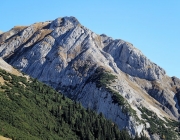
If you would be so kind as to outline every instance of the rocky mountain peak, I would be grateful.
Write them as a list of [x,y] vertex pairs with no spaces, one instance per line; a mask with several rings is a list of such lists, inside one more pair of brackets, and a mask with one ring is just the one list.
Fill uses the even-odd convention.
[[74,26],[74,27],[79,25],[80,24],[78,20],[74,17],[70,16],[72,17],[67,17],[59,18],[55,19],[52,23],[51,26],[55,26],[53,27],[55,28],[63,26]]
[[[176,79],[168,77],[163,69],[152,62],[139,50],[130,43],[120,39],[114,39],[104,34],[98,35],[80,24],[78,20],[74,17],[64,17],[62,18],[58,18],[53,21],[44,22],[32,24],[31,26],[18,28],[14,28],[0,36],[0,55],[3,59],[14,67],[35,78],[49,85],[74,100],[80,101],[83,105],[105,115],[105,117],[117,123],[120,129],[127,128],[132,135],[139,134],[143,132],[150,136],[147,131],[145,125],[137,121],[136,118],[142,119],[143,112],[140,108],[145,108],[155,112],[158,117],[164,121],[164,117],[170,118],[176,120],[180,119],[178,103],[179,98],[175,96],[176,90],[179,84]],[[131,115],[133,111],[137,112],[135,116]],[[124,110],[128,111],[125,114]]]

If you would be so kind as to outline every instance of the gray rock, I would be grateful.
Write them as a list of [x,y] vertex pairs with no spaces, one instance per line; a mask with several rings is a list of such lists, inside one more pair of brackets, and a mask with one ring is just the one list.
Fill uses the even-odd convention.
[[130,75],[145,79],[150,80],[155,80],[160,79],[165,75],[165,71],[161,68],[155,64],[153,63],[148,59],[136,48],[130,43],[126,42],[122,40],[114,40],[111,38],[110,38],[105,35],[101,35],[102,40],[104,44],[104,48],[103,50],[110,54],[114,59],[114,60],[118,67],[119,68],[124,72],[129,74]]
[[[110,91],[105,88],[100,88],[96,86],[95,81],[89,81],[99,67],[117,77],[112,83],[107,86],[121,95],[130,106],[137,112],[137,116],[141,119],[141,112],[138,108],[143,106],[157,113],[159,118],[168,117],[174,119],[178,119],[179,117],[177,101],[174,97],[175,91],[171,88],[179,85],[178,80],[167,77],[164,70],[152,62],[147,58],[137,49],[131,44],[122,40],[114,40],[104,34],[100,36],[81,25],[77,19],[73,17],[64,17],[55,19],[57,20],[40,23],[36,23],[21,30],[12,31],[11,29],[6,36],[0,36],[1,43],[0,46],[0,56],[13,66],[31,76],[49,85],[74,100],[78,100],[86,107],[93,109],[99,113],[102,112],[106,118],[110,119],[116,123],[120,129],[126,128],[132,135],[143,133],[142,132],[146,129],[144,125],[137,121],[137,117],[123,112],[123,107],[114,102]],[[158,87],[155,88],[152,80],[161,83]]]

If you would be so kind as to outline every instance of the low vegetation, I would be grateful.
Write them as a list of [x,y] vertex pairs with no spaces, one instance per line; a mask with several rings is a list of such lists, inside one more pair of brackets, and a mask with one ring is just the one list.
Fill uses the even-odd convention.
[[96,83],[96,85],[98,88],[103,87],[107,87],[110,83],[111,85],[112,81],[114,81],[117,77],[109,72],[100,67],[98,67],[95,71],[93,75],[91,76],[90,77],[87,81],[88,82],[92,82]]
[[138,109],[142,110],[141,111],[142,113],[141,117],[147,121],[150,125],[150,127],[146,130],[148,130],[150,134],[155,134],[155,133],[159,135],[162,138],[160,139],[171,140],[177,140],[177,136],[180,135],[179,130],[179,122],[174,121],[170,120],[167,120],[166,118],[166,122],[161,119],[153,112],[143,107]]
[[[0,85],[0,135],[11,138],[14,140],[57,140],[66,140],[114,140],[132,140],[129,135],[126,131],[120,131],[117,126],[117,125],[110,121],[105,119],[101,113],[98,115],[93,111],[89,109],[84,109],[80,103],[74,102],[54,90],[48,86],[36,80],[31,78],[27,80],[24,76],[16,76],[9,73],[3,70],[0,70],[0,75],[5,81],[3,85]],[[141,138],[135,137],[134,140],[144,140],[148,139],[143,136]]]
[[[99,88],[104,88],[109,92],[110,92],[112,96],[111,96],[113,100],[113,102],[119,104],[117,105],[124,107],[122,108],[124,113],[126,113],[130,115],[136,116],[136,112],[135,112],[124,98],[125,97],[123,97],[116,91],[112,89],[109,85],[113,82],[115,82],[115,81],[117,77],[109,72],[105,70],[104,69],[99,67],[99,68],[96,69],[95,73],[91,76],[87,82],[93,82],[97,84],[95,85]],[[138,119],[137,116],[136,118]]]

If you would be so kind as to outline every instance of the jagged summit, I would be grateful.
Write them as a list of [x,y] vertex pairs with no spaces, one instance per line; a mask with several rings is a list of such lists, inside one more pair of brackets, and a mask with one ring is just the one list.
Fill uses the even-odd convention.
[[[54,38],[59,44],[60,45],[64,48],[70,52],[77,48],[82,50],[84,46],[88,47],[90,45],[91,46],[96,45],[96,49],[97,47],[103,48],[104,53],[106,52],[112,56],[117,66],[123,71],[131,75],[150,80],[154,80],[159,79],[165,74],[164,70],[149,60],[137,49],[131,44],[122,40],[115,40],[105,35],[100,36],[94,33],[88,29],[80,25],[79,21],[74,17],[66,17],[62,18],[58,18],[52,22],[48,22],[36,23],[28,27],[15,27],[10,31],[3,34],[0,41],[4,45],[1,45],[1,52],[0,56],[5,57],[10,55],[9,52],[14,53],[15,49],[20,47],[26,46],[32,44],[32,42],[27,43],[28,39],[35,39],[33,43],[37,43],[38,42],[46,36],[50,39],[53,44]],[[18,39],[11,45],[11,48],[7,47],[4,41],[10,38]],[[78,46],[78,44],[82,44],[83,41],[90,43],[89,45],[85,45]],[[80,43],[73,44],[76,40]],[[17,42],[19,44],[13,44]],[[68,46],[72,46],[70,49]],[[63,46],[67,46],[67,47],[63,47]],[[90,49],[93,47],[89,47]]]
[[[53,21],[35,23],[29,26],[16,29],[14,28],[0,36],[0,56],[7,62],[14,67],[33,77],[34,77],[60,91],[72,99],[79,101],[86,107],[93,109],[98,112],[102,112],[106,117],[117,123],[120,129],[127,128],[132,135],[139,134],[143,132],[150,136],[152,135],[147,130],[146,125],[137,121],[137,118],[142,119],[143,113],[140,108],[146,108],[156,113],[156,115],[164,121],[164,117],[178,120],[180,115],[178,114],[179,109],[178,105],[180,97],[175,95],[178,91],[179,86],[175,83],[173,78],[168,77],[163,69],[152,62],[130,43],[127,42],[120,39],[113,39],[104,34],[98,35],[80,24],[78,20],[74,17],[64,17],[62,18],[58,18]],[[130,108],[136,112],[135,117],[130,113],[124,112],[124,106]],[[149,127],[150,123],[151,122],[147,122]]]
[[74,17],[70,16],[72,17],[67,17],[59,18],[55,19],[52,23],[52,27],[54,25],[56,27],[64,26],[68,26],[69,24],[73,24],[71,25],[76,26],[80,24],[78,20]]

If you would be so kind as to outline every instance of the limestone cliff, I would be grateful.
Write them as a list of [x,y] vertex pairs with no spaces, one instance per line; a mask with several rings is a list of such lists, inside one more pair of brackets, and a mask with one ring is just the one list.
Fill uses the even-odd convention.
[[[39,23],[35,23],[27,27],[22,26],[14,27],[9,31],[0,35],[0,56],[12,66],[35,78],[51,86],[74,100],[80,101],[85,107],[88,107],[104,114],[108,118],[116,122],[120,129],[126,128],[132,135],[143,133],[152,138],[152,134],[148,133],[149,123],[140,116],[143,114],[141,108],[145,107],[149,110],[153,111],[158,117],[166,122],[164,117],[179,120],[179,107],[178,102],[180,98],[175,96],[179,91],[180,84],[176,78],[171,78],[166,75],[164,70],[152,62],[130,43],[119,39],[114,40],[106,35],[98,35],[80,24],[76,18],[72,17],[64,17],[51,21],[43,22]],[[141,120],[145,121],[143,124]],[[119,99],[125,99],[123,101]]]

